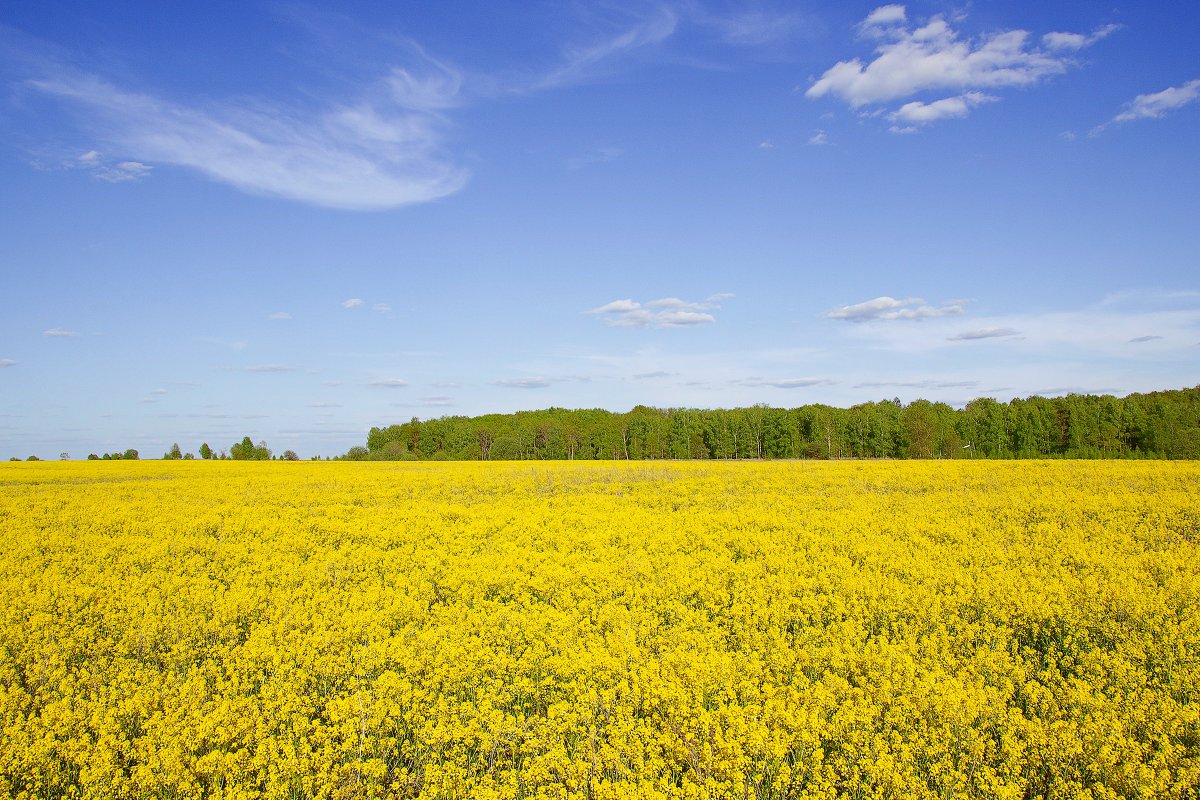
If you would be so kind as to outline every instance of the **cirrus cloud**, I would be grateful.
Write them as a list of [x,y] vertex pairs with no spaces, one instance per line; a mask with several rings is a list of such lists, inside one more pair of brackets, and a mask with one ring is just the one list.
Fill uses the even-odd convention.
[[455,105],[460,79],[456,71],[415,51],[412,66],[392,66],[355,96],[323,99],[308,107],[288,106],[277,102],[244,100],[198,104],[125,89],[101,77],[54,64],[25,85],[63,103],[81,116],[86,133],[129,156],[115,165],[102,159],[95,149],[83,154],[74,165],[89,169],[97,178],[117,182],[143,178],[151,169],[143,160],[186,168],[248,193],[274,196],[318,206],[355,210],[378,210],[431,201],[455,193],[465,185],[468,173],[446,154],[444,145],[446,124],[442,111]]

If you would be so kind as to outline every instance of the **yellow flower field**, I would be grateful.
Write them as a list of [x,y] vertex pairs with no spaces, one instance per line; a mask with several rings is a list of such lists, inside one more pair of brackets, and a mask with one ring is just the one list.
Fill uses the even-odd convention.
[[17,797],[436,798],[1196,797],[1200,789],[1200,464],[1193,462],[351,463],[119,462],[3,464],[0,477],[0,795]]

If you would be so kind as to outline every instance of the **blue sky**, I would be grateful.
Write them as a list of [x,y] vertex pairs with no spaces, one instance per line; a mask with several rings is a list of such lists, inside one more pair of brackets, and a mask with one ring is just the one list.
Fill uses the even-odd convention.
[[171,446],[224,448],[244,435],[311,457],[363,443],[367,428],[419,417],[559,407],[794,405],[921,397],[958,404],[978,396],[1145,391],[1200,383],[1200,63],[1195,59],[1196,4],[1010,3],[528,3],[164,4],[8,1],[0,12],[0,297],[0,457],[135,449],[155,457]]

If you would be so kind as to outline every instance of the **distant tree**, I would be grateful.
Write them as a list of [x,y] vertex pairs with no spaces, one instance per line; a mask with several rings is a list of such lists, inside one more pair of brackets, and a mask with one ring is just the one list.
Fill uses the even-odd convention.
[[63,461],[70,460],[70,456],[69,453],[64,451],[65,452],[61,452],[59,458]]
[[91,453],[87,456],[87,460],[100,460],[100,458],[96,453]]
[[31,456],[27,457],[26,461],[31,462],[36,462],[41,460],[40,458],[35,455],[29,455]]
[[132,449],[132,448],[125,451],[122,458],[126,460],[139,460],[139,453],[136,449]]
[[183,454],[183,460],[194,460],[195,458],[193,453],[189,452]]
[[254,446],[252,441],[249,436],[245,436],[240,443],[236,443],[229,448],[229,457],[233,460],[249,460],[253,458]]
[[199,454],[202,459],[208,460],[213,458],[214,454],[209,445],[205,441],[199,448]]
[[272,452],[267,446],[266,442],[261,439],[251,452],[251,458],[254,460],[270,460],[272,456]]
[[289,461],[296,461],[300,460],[299,457],[295,451],[288,449],[290,450],[285,450],[281,457],[282,460]]
[[181,460],[183,457],[181,449],[178,443],[174,443],[169,451],[164,456],[164,460]]
[[359,446],[352,446],[347,452],[344,457],[344,460],[359,461],[366,460],[369,454],[369,450],[365,447]]

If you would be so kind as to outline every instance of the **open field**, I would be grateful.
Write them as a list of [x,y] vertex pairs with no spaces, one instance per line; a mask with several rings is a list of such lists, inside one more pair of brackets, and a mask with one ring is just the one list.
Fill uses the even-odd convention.
[[1003,797],[1196,797],[1200,787],[1200,464],[1193,462],[883,462],[362,463],[108,462],[0,464],[0,795],[20,797]]

